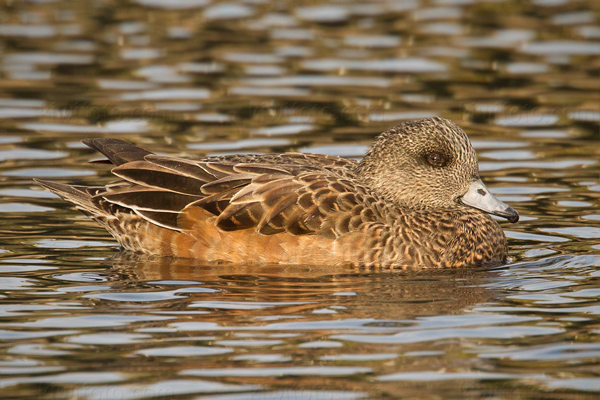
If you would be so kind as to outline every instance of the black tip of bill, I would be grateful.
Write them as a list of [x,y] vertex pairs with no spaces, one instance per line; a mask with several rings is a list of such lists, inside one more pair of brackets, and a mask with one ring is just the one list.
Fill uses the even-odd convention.
[[507,219],[510,223],[515,223],[519,221],[519,215],[517,211],[512,208],[508,206],[505,210],[491,213],[491,214],[499,216]]

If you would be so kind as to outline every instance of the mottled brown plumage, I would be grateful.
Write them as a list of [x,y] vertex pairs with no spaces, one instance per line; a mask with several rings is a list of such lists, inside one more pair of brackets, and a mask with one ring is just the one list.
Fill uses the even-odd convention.
[[151,254],[194,258],[208,262],[312,264],[407,268],[446,268],[506,261],[506,239],[497,222],[480,209],[506,217],[514,222],[518,217],[517,213],[493,197],[479,179],[476,155],[465,133],[452,122],[439,118],[432,118],[398,125],[379,136],[361,162],[325,155],[293,153],[262,155],[239,155],[190,160],[155,155],[119,139],[92,139],[83,142],[101,152],[116,166],[111,172],[122,179],[118,184],[102,187],[75,186],[39,181],[44,186],[75,205],[106,228],[125,249]]

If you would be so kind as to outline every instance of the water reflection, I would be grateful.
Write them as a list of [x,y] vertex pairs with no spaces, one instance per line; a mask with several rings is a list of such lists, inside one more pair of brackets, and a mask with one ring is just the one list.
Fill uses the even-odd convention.
[[[429,273],[373,274],[304,267],[265,266],[245,269],[240,266],[205,267],[189,260],[140,257],[122,253],[113,258],[102,273],[77,272],[53,274],[55,296],[69,296],[64,283],[96,282],[102,285],[84,287],[86,294],[73,304],[14,306],[10,313],[14,322],[4,323],[3,339],[11,343],[8,353],[21,356],[19,364],[5,364],[14,375],[53,374],[46,377],[15,377],[2,382],[5,387],[29,384],[86,384],[75,392],[102,399],[108,389],[134,399],[136,390],[145,390],[151,397],[159,387],[172,393],[212,393],[219,390],[253,392],[275,384],[273,379],[311,377],[375,376],[379,393],[394,393],[388,382],[443,381],[517,381],[559,385],[545,373],[517,372],[531,363],[548,362],[551,369],[561,368],[555,362],[585,363],[599,354],[593,343],[567,343],[568,327],[590,321],[589,317],[544,322],[539,312],[594,315],[596,306],[569,305],[557,292],[555,301],[547,294],[571,281],[581,286],[583,281],[598,274],[590,267],[600,264],[599,257],[560,257],[488,271],[484,270],[441,271]],[[115,348],[125,357],[122,361],[110,362],[111,353],[96,355],[97,362],[109,362],[110,371],[73,374],[34,359],[59,355],[81,360],[89,346]],[[475,354],[483,363],[474,371],[462,370],[458,359],[450,372],[438,372],[435,367],[459,342],[470,342],[465,354]],[[128,377],[151,356],[157,370],[169,366],[172,378],[153,383],[127,383]],[[592,288],[572,292],[569,297],[580,302],[597,298],[599,290]],[[508,289],[531,296],[513,295],[507,299],[546,305],[546,310],[503,301]],[[56,340],[34,347],[14,341],[51,336]],[[535,346],[527,345],[532,337],[557,338],[552,342]],[[222,382],[189,380],[185,377],[228,378],[225,387]],[[489,372],[495,362],[512,372]],[[563,267],[569,265],[572,276],[563,276]],[[305,364],[305,360],[321,360],[319,365]],[[344,393],[345,386],[333,385],[337,392]],[[383,347],[387,352],[372,352]]]
[[[479,286],[477,280],[484,271],[461,270],[457,271],[440,271],[429,273],[363,273],[345,268],[328,268],[293,266],[251,266],[227,265],[217,266],[197,265],[192,260],[162,258],[150,259],[121,254],[114,258],[111,270],[118,274],[123,285],[128,281],[138,284],[142,282],[202,282],[202,288],[179,289],[178,293],[189,291],[191,299],[197,296],[190,291],[227,294],[226,303],[216,301],[218,295],[210,294],[211,301],[192,301],[188,307],[222,310],[261,310],[276,307],[282,312],[288,309],[309,312],[322,309],[324,301],[327,306],[353,304],[353,315],[367,318],[384,319],[401,319],[424,315],[439,315],[457,312],[472,304],[492,300],[496,294]],[[210,321],[211,317],[202,316],[201,321]],[[344,313],[332,307],[331,313]],[[146,301],[153,301],[150,294]],[[360,295],[361,299],[356,299],[356,295]]]

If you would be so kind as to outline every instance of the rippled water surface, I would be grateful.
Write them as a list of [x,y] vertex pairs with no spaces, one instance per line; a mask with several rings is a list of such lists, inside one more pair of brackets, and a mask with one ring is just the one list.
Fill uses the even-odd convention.
[[[3,398],[134,399],[138,398],[311,400],[419,398],[598,398],[600,389],[600,6],[595,0],[448,0],[271,2],[260,0],[15,1],[0,3],[0,390]],[[120,252],[111,236],[61,200],[33,184],[32,177],[90,184],[112,182],[107,165],[87,163],[99,156],[79,142],[88,137],[119,137],[158,152],[182,156],[293,151],[314,152],[360,158],[375,135],[400,121],[439,115],[454,120],[468,132],[479,154],[482,177],[494,193],[523,216],[518,224],[501,223],[509,239],[511,263],[490,270],[369,272],[296,266],[206,266],[191,261],[141,257]]]

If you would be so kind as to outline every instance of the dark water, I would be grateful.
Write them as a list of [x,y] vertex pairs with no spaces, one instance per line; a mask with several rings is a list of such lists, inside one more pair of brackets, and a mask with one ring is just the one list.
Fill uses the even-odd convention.
[[[600,387],[600,2],[570,0],[498,1],[444,0],[295,2],[182,0],[141,0],[125,2],[107,1],[6,1],[0,4],[0,392],[2,398],[136,399],[140,398],[318,400],[416,398],[527,399],[598,398]],[[373,136],[400,121],[436,115],[452,119],[467,131],[479,153],[482,176],[493,192],[523,215],[518,225],[501,222],[509,238],[511,263],[494,269],[355,274],[343,269],[273,266],[210,267],[187,260],[148,258],[119,253],[114,239],[71,207],[33,184],[32,177],[90,184],[112,181],[106,166],[86,163],[99,157],[80,143],[81,139],[98,136],[123,138],[159,152],[184,156],[296,150],[360,158]]]

